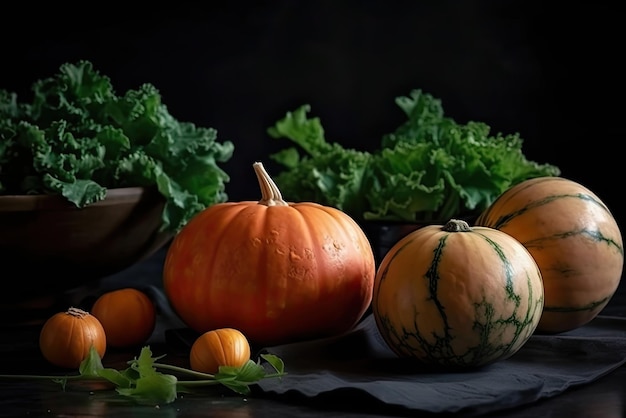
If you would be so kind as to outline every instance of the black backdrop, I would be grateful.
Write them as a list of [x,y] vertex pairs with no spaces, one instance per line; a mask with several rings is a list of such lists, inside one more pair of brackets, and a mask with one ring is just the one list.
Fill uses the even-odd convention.
[[175,118],[218,129],[218,138],[235,142],[235,154],[224,167],[232,178],[226,189],[231,200],[257,199],[259,194],[251,165],[256,160],[264,161],[271,172],[276,169],[267,156],[287,143],[267,137],[266,128],[303,103],[312,105],[311,116],[320,116],[327,138],[349,147],[371,150],[378,146],[381,135],[395,128],[405,118],[393,100],[417,87],[441,99],[447,115],[462,123],[472,120],[487,122],[494,132],[521,133],[527,158],[560,166],[563,176],[582,183],[598,194],[614,213],[621,226],[626,224],[621,182],[623,166],[621,144],[626,132],[623,116],[624,104],[624,13],[608,2],[567,2],[553,8],[550,2],[512,0],[488,1],[312,1],[280,0],[272,1],[172,2],[163,6],[135,6],[133,11],[110,3],[60,7],[54,3],[22,2],[12,7],[2,6],[0,87],[27,96],[33,80],[54,74],[62,63],[86,59],[111,79],[118,93],[150,81],[159,89],[166,105]]

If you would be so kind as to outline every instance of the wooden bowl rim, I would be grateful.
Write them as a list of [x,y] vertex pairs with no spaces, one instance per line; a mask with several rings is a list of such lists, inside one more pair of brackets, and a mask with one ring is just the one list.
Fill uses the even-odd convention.
[[[0,212],[21,212],[51,210],[82,210],[67,200],[62,195],[44,194],[38,195],[4,195],[0,196]],[[152,188],[142,187],[127,187],[125,188],[117,188],[107,189],[107,193],[105,199],[86,206],[85,208],[112,206],[127,203],[135,203],[140,201],[146,194],[151,192]]]

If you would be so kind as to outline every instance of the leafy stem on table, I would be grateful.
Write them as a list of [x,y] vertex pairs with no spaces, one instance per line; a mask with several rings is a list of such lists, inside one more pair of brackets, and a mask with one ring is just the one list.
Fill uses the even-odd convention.
[[[91,347],[89,354],[80,366],[78,375],[55,376],[33,375],[0,375],[0,379],[48,379],[60,384],[65,391],[68,380],[99,380],[112,383],[119,394],[128,397],[141,404],[167,404],[175,401],[179,393],[189,391],[194,388],[220,384],[239,394],[246,395],[251,392],[250,385],[266,378],[279,378],[286,375],[283,361],[277,356],[270,354],[261,354],[257,361],[250,360],[241,367],[221,366],[216,374],[201,373],[187,368],[157,362],[165,356],[154,357],[149,346],[144,346],[141,351],[139,356],[128,362],[129,367],[122,370],[104,367],[95,348]],[[171,371],[179,375],[184,375],[195,378],[195,380],[179,380],[175,374],[160,373],[158,369]]]

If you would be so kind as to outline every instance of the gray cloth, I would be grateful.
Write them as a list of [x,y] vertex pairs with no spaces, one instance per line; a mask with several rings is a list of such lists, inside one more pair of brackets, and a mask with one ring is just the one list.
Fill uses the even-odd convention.
[[626,318],[598,316],[591,323],[572,331],[556,335],[533,335],[521,349],[510,358],[473,371],[437,373],[431,372],[405,359],[398,359],[386,345],[376,327],[374,319],[370,314],[354,330],[341,336],[313,341],[265,348],[264,352],[275,354],[284,360],[287,375],[281,379],[264,379],[257,384],[261,392],[280,398],[285,397],[310,400],[335,395],[334,400],[349,399],[352,404],[360,400],[378,403],[409,411],[440,413],[462,412],[469,415],[477,415],[511,408],[560,394],[568,388],[589,383],[607,374],[626,362]]

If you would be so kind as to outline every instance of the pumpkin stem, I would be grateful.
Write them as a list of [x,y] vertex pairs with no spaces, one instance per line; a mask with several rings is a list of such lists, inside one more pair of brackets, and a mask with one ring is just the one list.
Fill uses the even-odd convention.
[[471,229],[469,225],[466,221],[457,219],[450,219],[441,229],[447,232],[466,232],[471,231]]
[[269,206],[288,206],[287,202],[283,200],[282,195],[279,189],[267,172],[261,162],[255,162],[253,165],[259,184],[261,191],[261,200],[258,201],[259,204],[263,204]]
[[73,307],[69,307],[67,311],[66,310],[66,314],[76,317],[83,317],[89,315],[89,313],[81,309]]

